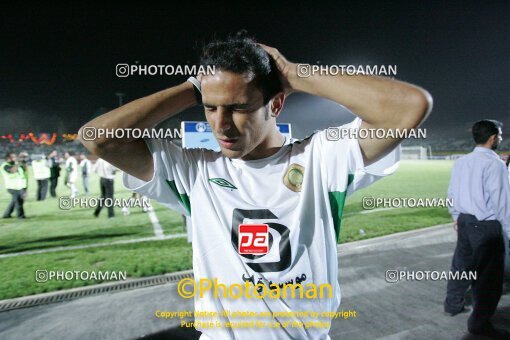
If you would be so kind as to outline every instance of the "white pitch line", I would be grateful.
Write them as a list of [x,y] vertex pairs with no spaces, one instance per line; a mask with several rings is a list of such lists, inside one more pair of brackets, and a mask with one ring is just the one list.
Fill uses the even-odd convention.
[[156,214],[152,208],[151,210],[147,211],[147,213],[152,224],[156,238],[164,238],[164,234]]
[[100,247],[104,247],[112,245],[124,244],[137,243],[148,241],[155,241],[171,239],[176,238],[186,238],[188,234],[182,233],[178,234],[174,234],[161,237],[151,237],[143,238],[128,240],[121,240],[112,242],[98,243],[86,245],[69,246],[65,246],[50,248],[39,250],[27,251],[12,253],[4,254],[0,254],[0,259],[3,258],[14,257],[24,255],[29,255],[47,253],[63,251],[70,250],[75,250],[91,248]]

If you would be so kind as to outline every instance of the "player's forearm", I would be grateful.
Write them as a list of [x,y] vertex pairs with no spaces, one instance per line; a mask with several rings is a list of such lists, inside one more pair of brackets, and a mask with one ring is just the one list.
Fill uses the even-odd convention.
[[353,76],[343,75],[335,76],[313,75],[302,79],[293,73],[289,78],[289,83],[294,90],[308,93],[330,99],[345,106],[372,126],[383,128],[395,128],[399,127],[412,128],[418,126],[426,117],[432,106],[432,99],[428,92],[420,88],[404,82],[372,76]]
[[100,148],[111,146],[113,144],[125,143],[132,140],[126,139],[119,139],[103,137],[92,140],[86,140],[82,137],[82,133],[85,127],[97,129],[120,129],[137,128],[141,129],[153,127],[160,122],[175,115],[196,104],[196,99],[194,93],[193,86],[189,81],[179,85],[133,101],[129,103],[102,115],[88,122],[80,129],[79,134],[81,142],[92,152]]

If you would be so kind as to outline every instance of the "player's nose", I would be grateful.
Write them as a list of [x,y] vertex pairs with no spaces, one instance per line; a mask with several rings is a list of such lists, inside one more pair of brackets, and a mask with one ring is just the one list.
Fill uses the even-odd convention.
[[215,130],[221,133],[230,129],[231,125],[231,113],[222,108],[218,108],[218,109],[215,122]]

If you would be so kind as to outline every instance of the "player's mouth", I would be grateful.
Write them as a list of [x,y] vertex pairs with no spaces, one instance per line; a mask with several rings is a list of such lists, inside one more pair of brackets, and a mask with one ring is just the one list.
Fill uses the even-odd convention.
[[227,149],[231,149],[233,146],[238,140],[237,138],[219,138],[218,140],[221,145],[222,146]]

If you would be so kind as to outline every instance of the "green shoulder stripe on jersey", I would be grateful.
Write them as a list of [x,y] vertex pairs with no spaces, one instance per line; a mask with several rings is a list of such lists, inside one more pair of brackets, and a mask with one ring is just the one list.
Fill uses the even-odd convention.
[[170,188],[176,196],[182,203],[185,207],[186,210],[191,217],[191,210],[189,198],[187,194],[180,194],[177,189],[175,183],[175,181],[171,181],[167,180],[166,181]]
[[332,215],[336,238],[338,244],[340,240],[340,228],[345,202],[347,191],[348,186],[353,182],[354,178],[354,174],[348,174],[348,181],[347,185],[346,190],[342,192],[336,191],[328,193]]

